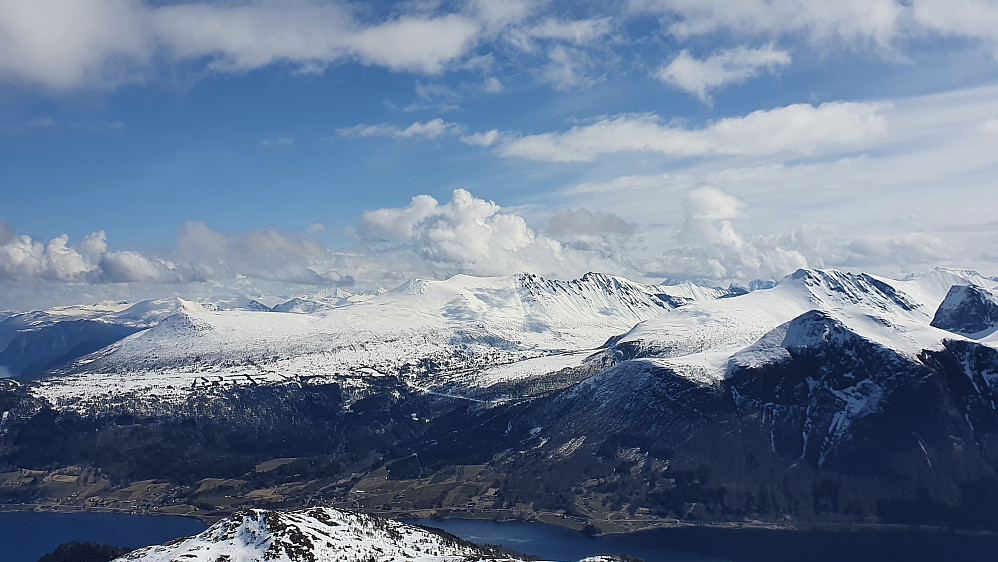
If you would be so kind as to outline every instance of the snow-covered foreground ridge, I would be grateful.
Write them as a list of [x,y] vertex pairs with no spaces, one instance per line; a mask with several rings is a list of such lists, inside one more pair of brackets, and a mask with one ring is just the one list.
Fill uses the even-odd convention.
[[219,560],[234,562],[276,561],[356,562],[409,560],[422,562],[480,560],[516,560],[462,541],[454,537],[388,519],[329,508],[313,508],[305,510],[286,512],[262,510],[246,510],[219,522],[196,536],[142,549],[125,556],[119,561],[170,562],[181,560],[192,562],[215,562]]
[[[144,548],[119,558],[117,562],[217,562],[221,560],[229,562],[390,562],[401,561],[428,562],[491,561],[521,562],[520,558],[496,548],[479,546],[440,531],[431,530],[380,517],[330,508],[315,508],[286,512],[254,509],[241,512],[219,522],[200,534],[161,545]],[[583,562],[613,562],[615,556],[588,558]]]

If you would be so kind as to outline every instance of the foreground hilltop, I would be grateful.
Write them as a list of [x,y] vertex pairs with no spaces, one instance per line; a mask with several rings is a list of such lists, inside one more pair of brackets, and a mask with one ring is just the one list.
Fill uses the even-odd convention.
[[119,562],[171,562],[177,560],[192,562],[213,562],[224,560],[245,562],[266,561],[360,562],[409,560],[423,562],[496,561],[523,562],[512,554],[499,548],[478,546],[443,532],[419,527],[380,517],[330,508],[316,508],[286,512],[253,509],[237,513],[217,523],[196,536],[175,540],[165,545],[146,547],[119,558]]
[[[115,562],[216,562],[220,560],[244,562],[284,561],[311,562],[393,562],[397,561],[430,562],[525,562],[533,559],[497,546],[474,544],[440,530],[403,523],[398,521],[351,511],[325,507],[285,512],[254,509],[239,512],[217,523],[198,535],[140,549],[119,558]],[[609,555],[584,558],[581,562],[624,562],[624,558]]]
[[33,381],[2,381],[0,459],[10,476],[1,492],[11,499],[200,514],[226,513],[241,507],[293,507],[316,501],[403,514],[455,516],[472,513],[618,530],[683,521],[766,523],[919,523],[998,531],[998,311],[995,280],[970,271],[942,269],[902,280],[826,269],[801,269],[770,288],[739,294],[641,285],[597,274],[566,283],[527,276],[412,283],[377,297],[310,314],[216,310],[190,305],[145,329]]

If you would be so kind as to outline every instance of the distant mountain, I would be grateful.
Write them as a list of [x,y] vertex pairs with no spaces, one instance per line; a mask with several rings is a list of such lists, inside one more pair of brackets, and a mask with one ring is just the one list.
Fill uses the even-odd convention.
[[109,345],[128,335],[154,325],[181,308],[180,299],[163,299],[142,302],[132,305],[125,303],[111,303],[88,306],[61,307],[46,311],[13,314],[0,323],[0,366],[7,368],[14,375],[36,375],[57,367]]
[[688,284],[672,286],[641,285],[619,277],[590,273],[575,281],[553,281],[534,275],[485,278],[457,276],[445,281],[414,280],[384,294],[306,311],[302,299],[287,302],[293,314],[244,310],[210,310],[186,300],[153,328],[118,341],[57,371],[72,376],[45,387],[52,397],[79,399],[79,406],[85,406],[95,390],[114,393],[116,388],[143,389],[151,396],[178,395],[205,383],[229,385],[260,384],[290,380],[333,381],[352,389],[364,389],[371,374],[429,377],[417,384],[421,387],[478,378],[478,372],[527,359],[547,357],[560,368],[576,366],[611,335],[624,331],[639,322],[693,302],[727,296],[727,291]]
[[947,330],[958,334],[976,339],[988,336],[998,330],[998,296],[987,290],[975,285],[953,285],[934,316],[931,325],[935,327]]

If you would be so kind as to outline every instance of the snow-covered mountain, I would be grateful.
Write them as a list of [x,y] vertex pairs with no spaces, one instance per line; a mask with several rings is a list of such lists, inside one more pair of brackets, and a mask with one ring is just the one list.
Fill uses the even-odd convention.
[[954,285],[950,290],[934,315],[930,325],[976,339],[985,338],[998,330],[998,296],[982,287],[973,285],[966,286]]
[[40,391],[54,400],[71,400],[98,394],[143,392],[150,396],[169,396],[202,384],[239,385],[307,379],[334,381],[352,388],[363,388],[371,376],[406,374],[422,387],[435,387],[501,366],[536,358],[548,358],[541,368],[548,371],[578,365],[610,336],[625,331],[636,323],[692,302],[728,296],[725,290],[692,285],[658,286],[637,284],[620,277],[591,273],[573,281],[548,280],[531,274],[483,279],[460,275],[444,281],[416,280],[383,294],[299,313],[209,309],[196,303],[180,300],[175,312],[151,328],[119,341],[60,370],[60,375],[42,381]]
[[216,562],[220,560],[239,562],[286,561],[345,562],[391,562],[405,560],[424,562],[497,561],[516,562],[520,560],[498,549],[478,546],[447,534],[375,516],[329,508],[317,508],[287,512],[254,509],[241,512],[219,522],[196,536],[172,541],[166,545],[146,547],[119,558],[117,562],[170,562],[181,560],[188,562]]
[[611,349],[621,358],[645,360],[706,384],[722,381],[733,360],[735,365],[773,360],[775,356],[765,355],[774,347],[766,343],[783,341],[775,335],[760,341],[767,334],[810,311],[819,311],[847,326],[859,336],[909,356],[914,356],[926,349],[942,349],[942,340],[960,336],[930,324],[950,288],[960,294],[976,286],[983,291],[998,284],[975,273],[940,269],[923,276],[900,281],[834,270],[802,269],[790,275],[772,289],[758,290],[736,298],[697,303],[640,323],[617,341]]

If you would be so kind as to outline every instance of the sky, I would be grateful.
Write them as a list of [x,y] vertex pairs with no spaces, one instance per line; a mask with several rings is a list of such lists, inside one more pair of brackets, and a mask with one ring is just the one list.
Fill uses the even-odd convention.
[[270,1],[0,0],[0,309],[22,310],[62,304],[171,295],[193,297],[362,291],[393,287],[409,279],[530,272],[566,280],[596,270],[647,282],[695,280],[721,285],[779,278],[801,267],[839,268],[899,277],[940,266],[998,270],[998,0],[802,0],[446,1],[360,2],[300,0]]

